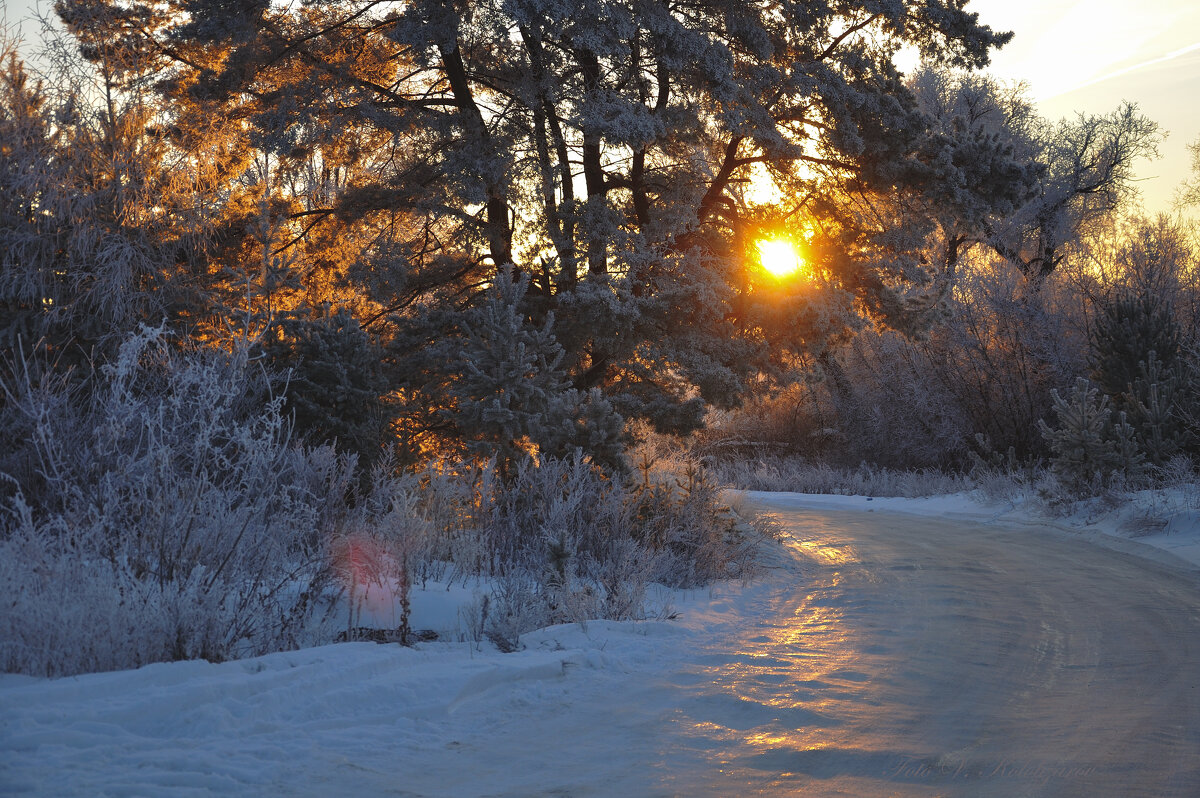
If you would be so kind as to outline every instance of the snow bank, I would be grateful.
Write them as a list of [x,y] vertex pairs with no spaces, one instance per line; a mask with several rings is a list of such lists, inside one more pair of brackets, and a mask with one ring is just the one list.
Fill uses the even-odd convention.
[[[507,655],[465,644],[433,643],[414,648],[366,643],[341,644],[218,664],[199,661],[150,665],[142,669],[49,680],[0,675],[0,793],[66,796],[127,795],[310,795],[394,793],[420,785],[421,794],[452,795],[467,785],[468,774],[437,773],[449,753],[503,715],[505,706],[539,704],[554,712],[563,704],[564,679],[586,671],[591,681],[607,670],[619,675],[651,666],[662,638],[689,634],[677,624],[601,622],[550,628],[525,636],[526,650]],[[472,762],[470,793],[507,765],[498,761]]]
[[[653,756],[655,730],[622,727],[620,706],[654,699],[653,688],[676,663],[718,630],[738,629],[749,615],[767,608],[774,588],[769,579],[753,585],[731,584],[690,591],[659,588],[652,600],[673,619],[556,625],[521,636],[522,650],[502,655],[486,641],[432,642],[410,646],[345,643],[216,664],[200,661],[155,664],[140,669],[52,679],[0,674],[0,793],[45,796],[313,796],[391,794],[437,796],[533,794],[548,784],[562,785],[567,794],[585,794],[605,783],[602,794],[638,794],[654,762],[625,774],[611,774],[611,762],[633,750]],[[435,628],[464,638],[459,614],[479,600],[479,589],[431,582],[412,591],[413,628]]]

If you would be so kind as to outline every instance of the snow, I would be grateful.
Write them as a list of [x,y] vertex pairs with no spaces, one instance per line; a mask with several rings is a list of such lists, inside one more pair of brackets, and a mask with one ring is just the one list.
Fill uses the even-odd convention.
[[1169,489],[1137,492],[1118,503],[1107,503],[1100,499],[1080,503],[1064,515],[1049,514],[1042,502],[1031,500],[989,501],[976,492],[917,498],[875,497],[745,491],[744,496],[750,499],[769,500],[773,505],[804,509],[852,510],[866,512],[882,512],[972,521],[990,524],[1018,524],[1053,528],[1074,534],[1090,542],[1149,559],[1177,564],[1179,560],[1200,568],[1200,484]]
[[[675,620],[631,622],[595,621],[547,628],[522,636],[523,651],[503,655],[485,642],[431,642],[413,646],[346,643],[217,664],[198,661],[151,665],[140,669],[50,680],[0,674],[0,794],[75,796],[120,795],[260,795],[401,794],[428,795],[533,794],[545,783],[557,784],[569,794],[583,794],[602,780],[617,786],[623,781],[606,773],[609,760],[637,742],[639,731],[620,727],[620,712],[605,696],[617,684],[627,694],[630,677],[651,679],[694,646],[695,637],[739,620],[762,586],[731,585],[704,591],[664,591],[655,600],[685,614]],[[413,592],[413,628],[452,628],[460,610],[478,599],[478,591],[432,583]],[[592,742],[588,750],[523,769],[518,764],[582,735]],[[646,761],[641,771],[626,775],[634,794],[655,763]],[[649,754],[654,749],[648,729],[642,744]],[[581,701],[591,709],[580,713],[573,706]]]
[[[4,792],[50,795],[205,795],[328,794],[328,779],[363,788],[384,788],[383,770],[390,759],[394,787],[400,772],[414,765],[433,767],[433,752],[457,745],[469,736],[459,719],[471,715],[469,708],[505,686],[510,703],[546,700],[547,688],[573,667],[615,667],[618,660],[609,654],[607,660],[581,647],[556,652],[540,646],[509,656],[473,655],[466,646],[444,644],[409,648],[355,642],[220,664],[188,662],[46,682],[7,677],[0,681],[0,711],[6,719],[0,747],[7,766],[0,774]],[[453,779],[443,794],[454,794]],[[475,763],[482,772],[490,763]]]
[[[748,647],[772,647],[769,627],[787,615],[785,598],[805,583],[810,566],[784,545],[766,544],[767,575],[753,584],[721,584],[701,591],[661,591],[653,598],[665,618],[638,622],[597,621],[541,629],[522,637],[523,650],[505,655],[463,631],[463,612],[479,600],[481,588],[433,582],[412,591],[413,629],[439,629],[442,640],[408,646],[347,643],[217,664],[193,661],[52,680],[0,675],[0,794],[59,796],[421,795],[426,796],[695,794],[711,778],[745,778],[718,765],[758,739],[751,731],[785,726],[835,729],[838,723],[816,697],[841,699],[872,686],[861,665],[813,660],[813,650],[795,656],[814,674],[805,679],[772,675],[813,696],[813,705],[784,709],[715,687],[727,667],[764,667],[782,661]],[[1138,506],[1108,513],[1098,510],[1052,521],[1056,526],[1139,555],[1161,551],[1200,565],[1200,515],[1184,497],[1144,496]],[[1036,525],[1048,522],[1027,506],[990,504],[968,495],[907,499],[749,493],[779,510],[847,510],[960,520],[976,525]],[[1131,541],[1128,519],[1150,512],[1163,527]],[[861,755],[855,761],[893,769],[909,760]],[[774,747],[764,747],[739,761],[782,762]],[[831,607],[886,607],[831,597]],[[829,766],[837,773],[851,773],[849,754]],[[813,625],[803,646],[818,646],[823,630]]]

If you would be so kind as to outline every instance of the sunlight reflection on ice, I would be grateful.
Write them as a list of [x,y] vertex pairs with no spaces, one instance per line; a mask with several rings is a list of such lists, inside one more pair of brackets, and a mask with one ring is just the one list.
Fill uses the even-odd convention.
[[853,707],[865,686],[857,676],[861,669],[862,647],[853,637],[839,602],[842,568],[858,563],[858,553],[850,546],[816,536],[789,542],[820,567],[822,572],[794,608],[779,615],[780,623],[755,630],[728,664],[711,668],[711,681],[731,698],[718,717],[693,717],[694,731],[712,734],[718,729],[726,747],[723,758],[747,763],[781,755],[811,753],[835,743],[834,730],[849,717],[865,711],[863,706]]
[[[677,710],[688,751],[709,767],[702,782],[673,781],[673,795],[803,795],[807,798],[954,796],[958,798],[1009,798],[1014,795],[1200,795],[1194,701],[1194,654],[1177,655],[1196,638],[1195,583],[1164,578],[1162,572],[1116,553],[1033,532],[925,518],[826,516],[813,512],[779,513],[784,543],[799,557],[794,565],[773,561],[781,588],[757,622],[737,630],[728,644],[694,665],[693,693]],[[1114,575],[1134,575],[1119,582],[1135,598],[1110,602]],[[1165,595],[1180,609],[1165,613],[1159,604]]]

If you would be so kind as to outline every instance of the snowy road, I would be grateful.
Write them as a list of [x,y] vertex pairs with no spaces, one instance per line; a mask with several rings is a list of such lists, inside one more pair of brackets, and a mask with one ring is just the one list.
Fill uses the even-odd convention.
[[734,586],[681,599],[678,622],[557,627],[527,636],[528,651],[467,655],[464,644],[433,644],[417,650],[367,644],[333,646],[225,664],[183,663],[53,681],[0,676],[0,793],[44,795],[554,796],[787,795],[822,796],[1200,796],[1200,583],[1195,575],[1043,530],[894,514],[801,509],[801,499],[780,496],[769,505],[788,530],[796,557],[780,555],[773,575],[747,588]]
[[1050,532],[899,515],[788,510],[783,500],[778,513],[799,546],[820,563],[797,593],[784,598],[775,617],[740,636],[727,663],[713,663],[711,691],[762,707],[777,707],[780,721],[724,732],[730,764],[712,792],[733,794],[743,784],[763,793],[864,796],[1200,796],[1200,592],[1196,576]]

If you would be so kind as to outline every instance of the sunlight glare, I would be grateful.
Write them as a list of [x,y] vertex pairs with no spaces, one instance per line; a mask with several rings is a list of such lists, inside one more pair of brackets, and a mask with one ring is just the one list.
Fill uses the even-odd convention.
[[760,239],[757,244],[761,266],[775,277],[787,277],[798,271],[802,265],[802,260],[794,243],[786,238]]

